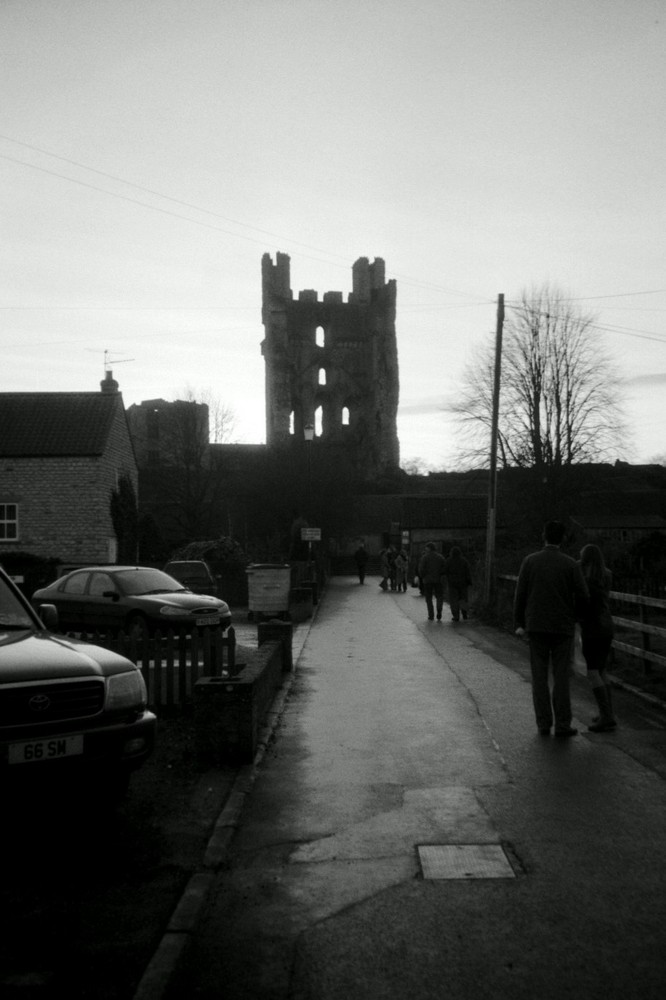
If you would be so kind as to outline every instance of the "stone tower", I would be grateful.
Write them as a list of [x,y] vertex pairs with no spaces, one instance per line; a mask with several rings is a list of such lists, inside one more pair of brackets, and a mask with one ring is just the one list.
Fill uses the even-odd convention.
[[397,433],[397,411],[399,395],[399,376],[395,326],[396,280],[385,281],[384,260],[360,258],[352,267],[353,289],[344,303],[342,292],[328,291],[320,302],[316,291],[300,291],[296,302],[290,287],[290,257],[278,252],[275,265],[268,253],[262,257],[262,320],[266,334],[261,349],[265,360],[266,422],[266,444],[272,448],[285,447],[293,440],[303,442],[305,425],[312,424],[316,429],[315,447],[329,449],[332,461],[337,449],[364,480],[398,470],[399,444]]

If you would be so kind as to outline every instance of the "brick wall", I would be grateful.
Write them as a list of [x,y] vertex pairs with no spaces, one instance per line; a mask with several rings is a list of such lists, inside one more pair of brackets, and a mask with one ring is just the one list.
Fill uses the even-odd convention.
[[0,543],[0,561],[4,551],[18,551],[77,564],[107,563],[113,555],[114,532],[110,514],[111,491],[116,487],[120,473],[128,473],[138,493],[138,474],[121,401],[117,409],[105,452],[99,456],[30,457],[5,459],[1,464],[1,490],[3,502],[17,503],[19,507],[19,537],[16,541]]

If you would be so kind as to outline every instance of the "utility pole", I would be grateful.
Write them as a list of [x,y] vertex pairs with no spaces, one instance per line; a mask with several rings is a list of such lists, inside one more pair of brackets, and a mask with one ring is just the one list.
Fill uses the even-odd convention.
[[489,604],[493,588],[495,548],[497,481],[497,448],[501,367],[502,342],[504,315],[504,296],[501,292],[498,296],[497,313],[494,382],[491,433],[487,528],[484,591],[484,604]]

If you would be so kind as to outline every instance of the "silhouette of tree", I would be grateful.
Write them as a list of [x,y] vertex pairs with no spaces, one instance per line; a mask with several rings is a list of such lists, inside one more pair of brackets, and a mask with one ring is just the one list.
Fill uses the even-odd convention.
[[[559,289],[546,285],[522,293],[521,300],[507,311],[503,340],[498,431],[498,463],[500,467],[527,467],[546,474],[573,464],[618,457],[625,435],[620,396],[620,380],[611,357],[600,344],[593,317],[582,314]],[[494,334],[464,371],[462,390],[453,406],[465,443],[460,457],[465,463],[484,464],[488,461],[494,385],[495,341]]]

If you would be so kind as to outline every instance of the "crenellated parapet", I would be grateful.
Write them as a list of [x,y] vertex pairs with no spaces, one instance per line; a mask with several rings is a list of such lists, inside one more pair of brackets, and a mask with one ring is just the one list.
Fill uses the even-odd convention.
[[316,290],[301,290],[295,299],[290,286],[290,258],[278,252],[275,264],[267,253],[262,260],[262,319],[265,330],[262,352],[266,366],[266,397],[267,445],[278,447],[303,440],[303,427],[312,423],[317,429],[316,446],[343,448],[361,475],[370,479],[398,466],[397,410],[399,393],[399,379],[395,323],[396,281],[386,281],[384,260],[360,258],[352,266],[352,290],[345,303],[342,291],[326,291],[320,301]]

